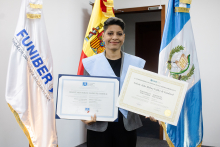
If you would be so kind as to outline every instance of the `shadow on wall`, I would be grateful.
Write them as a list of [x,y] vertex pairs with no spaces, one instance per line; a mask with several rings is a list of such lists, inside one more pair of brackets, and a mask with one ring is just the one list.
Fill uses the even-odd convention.
[[[90,18],[91,15],[89,14],[88,9],[82,9],[83,13],[83,18],[81,19],[82,21],[83,27],[82,34],[85,35],[85,33],[86,33]],[[84,42],[84,37],[83,40]]]

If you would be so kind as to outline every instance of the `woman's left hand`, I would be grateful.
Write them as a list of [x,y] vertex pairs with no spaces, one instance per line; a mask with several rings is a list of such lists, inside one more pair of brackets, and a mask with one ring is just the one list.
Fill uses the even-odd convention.
[[95,113],[93,118],[93,116],[91,116],[91,120],[80,120],[87,125],[90,125],[96,122],[96,115]]

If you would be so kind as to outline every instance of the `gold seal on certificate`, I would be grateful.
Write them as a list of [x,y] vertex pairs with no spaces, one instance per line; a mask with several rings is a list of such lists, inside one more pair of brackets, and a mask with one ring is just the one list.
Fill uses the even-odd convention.
[[164,112],[165,116],[169,116],[168,117],[171,115],[171,111],[169,110],[167,110]]
[[147,116],[151,116],[158,120],[174,125],[177,125],[182,106],[188,86],[187,82],[180,81],[145,70],[136,67],[130,66],[129,67],[120,95],[117,104],[117,106],[132,112],[142,115]]

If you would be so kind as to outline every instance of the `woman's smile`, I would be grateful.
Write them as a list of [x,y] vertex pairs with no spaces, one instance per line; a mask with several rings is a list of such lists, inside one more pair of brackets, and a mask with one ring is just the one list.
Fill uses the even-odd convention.
[[109,42],[112,44],[119,44],[119,42]]

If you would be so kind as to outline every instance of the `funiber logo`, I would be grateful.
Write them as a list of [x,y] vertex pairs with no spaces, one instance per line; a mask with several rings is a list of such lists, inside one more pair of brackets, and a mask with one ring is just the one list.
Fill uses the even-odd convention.
[[152,79],[149,81],[157,83],[157,81]]
[[90,112],[90,108],[85,108],[85,110],[88,114]]
[[21,53],[20,55],[27,61],[27,64],[28,70],[33,79],[41,90],[47,99],[51,99],[52,98],[53,88],[53,83],[52,78],[53,80],[52,74],[50,68],[48,68],[48,66],[47,62],[45,62],[43,57],[42,57],[40,52],[39,50],[39,46],[34,47],[36,46],[35,45],[27,31],[24,29],[17,33],[12,40],[13,43],[17,50],[17,51]]
[[83,82],[83,86],[87,86],[87,82]]

